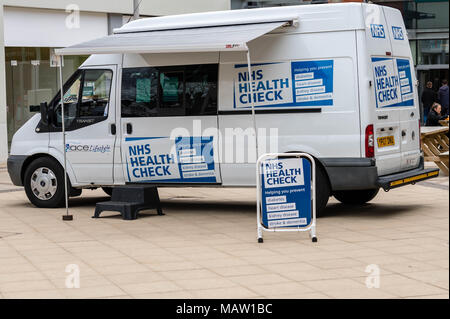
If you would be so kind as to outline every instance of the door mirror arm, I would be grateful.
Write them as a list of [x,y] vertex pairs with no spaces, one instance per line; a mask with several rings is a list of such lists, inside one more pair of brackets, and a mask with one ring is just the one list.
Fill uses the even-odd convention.
[[49,124],[49,113],[48,106],[47,102],[42,102],[44,103],[40,103],[40,107],[41,119],[42,124],[47,125]]

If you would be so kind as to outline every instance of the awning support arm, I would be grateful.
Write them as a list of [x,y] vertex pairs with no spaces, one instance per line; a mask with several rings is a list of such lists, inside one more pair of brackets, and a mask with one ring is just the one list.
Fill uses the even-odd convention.
[[250,88],[251,112],[252,116],[253,127],[255,136],[256,149],[256,153],[255,162],[258,158],[258,153],[259,155],[258,146],[258,136],[256,124],[255,109],[254,102],[253,85],[251,69],[250,49],[248,47],[247,49],[247,58],[248,76],[248,80]]
[[65,120],[64,97],[63,82],[63,75],[62,71],[63,63],[63,57],[61,54],[59,57],[59,70],[60,92],[61,113],[62,129],[62,138],[63,144],[62,142],[63,157],[64,179],[64,190],[65,202],[66,214],[62,216],[62,220],[72,220],[74,216],[70,215],[69,216],[68,197],[67,171],[66,145],[66,141]]

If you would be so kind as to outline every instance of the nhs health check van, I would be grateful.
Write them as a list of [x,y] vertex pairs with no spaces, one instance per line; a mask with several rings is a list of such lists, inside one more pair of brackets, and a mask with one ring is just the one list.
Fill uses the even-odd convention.
[[[401,13],[396,9],[365,3],[340,3],[215,12],[140,19],[116,29],[112,35],[57,50],[58,55],[91,55],[63,86],[63,106],[59,92],[49,103],[41,103],[39,112],[17,131],[12,141],[8,170],[14,185],[23,185],[30,202],[39,207],[56,207],[64,204],[64,152],[67,159],[67,174],[70,196],[80,195],[82,189],[102,187],[108,194],[114,186],[132,183],[152,183],[159,186],[194,186],[255,187],[257,157],[268,152],[303,152],[315,157],[317,170],[317,209],[322,211],[331,195],[344,203],[364,203],[374,198],[380,188],[386,190],[438,176],[438,169],[425,169],[420,144],[417,86],[409,43]],[[64,114],[65,144],[63,143],[62,122]]]

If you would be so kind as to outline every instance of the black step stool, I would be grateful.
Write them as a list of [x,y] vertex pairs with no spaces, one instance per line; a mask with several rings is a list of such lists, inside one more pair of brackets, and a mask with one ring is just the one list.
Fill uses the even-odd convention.
[[125,186],[114,187],[112,192],[111,201],[101,202],[97,203],[94,215],[92,218],[99,218],[101,212],[106,211],[118,211],[121,213],[123,220],[132,220],[137,219],[138,213],[139,211],[147,209],[156,209],[158,215],[163,215],[157,188],[156,186],[142,185],[127,185]]

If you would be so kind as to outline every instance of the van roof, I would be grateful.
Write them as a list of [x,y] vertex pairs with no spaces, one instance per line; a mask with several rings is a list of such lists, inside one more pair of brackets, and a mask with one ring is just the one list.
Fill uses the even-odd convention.
[[144,18],[130,22],[121,27],[114,30],[114,33],[129,33],[149,31],[180,29],[243,24],[258,23],[273,21],[297,20],[299,23],[299,32],[313,32],[364,29],[363,11],[362,6],[368,4],[360,3],[333,3],[329,4],[321,4],[249,9],[233,10],[175,15],[160,17]]

